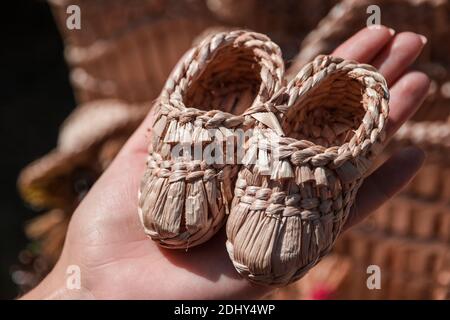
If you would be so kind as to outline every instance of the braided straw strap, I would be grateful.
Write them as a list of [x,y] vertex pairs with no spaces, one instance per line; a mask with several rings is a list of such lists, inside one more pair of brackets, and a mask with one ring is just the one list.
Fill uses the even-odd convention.
[[[267,103],[282,86],[284,67],[280,49],[264,35],[246,31],[238,30],[229,32],[218,33],[207,38],[187,52],[171,73],[161,94],[155,105],[157,112],[152,130],[153,138],[150,146],[146,172],[142,180],[139,198],[139,212],[146,233],[161,245],[170,248],[184,248],[197,245],[209,239],[223,224],[232,199],[232,191],[238,168],[234,163],[230,164],[205,158],[203,151],[211,147],[216,148],[214,154],[227,155],[226,145],[233,137],[233,129],[251,127],[255,125],[259,115],[272,114],[267,108]],[[201,155],[195,154],[199,147]]]
[[346,220],[358,189],[371,164],[372,157],[380,151],[385,134],[389,96],[385,80],[373,67],[329,56],[319,56],[306,65],[289,84],[275,95],[268,104],[270,109],[279,111],[277,117],[282,134],[260,122],[255,124],[253,136],[249,139],[243,167],[239,171],[230,215],[227,224],[227,247],[230,257],[239,273],[255,283],[278,286],[285,285],[301,277],[331,249]]

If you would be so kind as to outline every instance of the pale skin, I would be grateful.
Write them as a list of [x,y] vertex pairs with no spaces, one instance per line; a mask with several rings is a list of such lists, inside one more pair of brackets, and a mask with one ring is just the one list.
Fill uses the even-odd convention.
[[[75,298],[80,299],[223,299],[259,298],[268,293],[270,289],[253,285],[238,275],[229,259],[226,251],[224,230],[204,244],[186,251],[175,251],[160,248],[145,235],[137,214],[137,196],[140,179],[144,171],[148,143],[151,133],[152,111],[132,136],[107,170],[95,184],[75,212],[71,221],[62,255],[51,273],[34,289],[21,298],[30,299]],[[375,65],[385,77],[389,85],[391,94],[389,119],[387,133],[390,138],[402,124],[413,115],[425,98],[430,82],[425,74],[409,69],[426,43],[425,37],[410,32],[398,33],[384,27],[372,30],[363,29],[336,49],[333,55]],[[425,155],[420,149],[411,147],[397,152],[367,178],[358,193],[356,201],[345,228],[349,228],[359,222],[401,190],[412,178],[422,165]],[[70,264],[79,266],[81,273],[81,290],[66,290],[67,269]]]

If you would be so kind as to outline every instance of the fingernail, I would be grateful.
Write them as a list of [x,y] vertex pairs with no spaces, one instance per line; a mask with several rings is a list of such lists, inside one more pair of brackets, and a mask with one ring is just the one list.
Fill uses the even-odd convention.
[[419,36],[424,46],[426,44],[428,40],[427,39],[424,35],[420,35],[419,33]]
[[392,37],[395,33],[397,32],[393,29],[391,28],[390,28],[388,30]]

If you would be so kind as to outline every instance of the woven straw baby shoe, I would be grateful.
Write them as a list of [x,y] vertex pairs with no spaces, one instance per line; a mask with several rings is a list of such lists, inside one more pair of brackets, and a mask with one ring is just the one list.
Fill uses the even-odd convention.
[[233,129],[254,126],[257,116],[264,117],[265,104],[282,86],[284,67],[280,49],[264,35],[246,31],[239,30],[215,34],[208,37],[185,54],[173,71],[155,105],[156,111],[155,121],[152,130],[154,139],[149,147],[147,168],[141,183],[139,198],[139,214],[146,233],[162,246],[170,248],[186,248],[200,244],[208,240],[223,225],[231,203],[233,190],[238,168],[235,161],[212,161],[197,152],[200,146],[200,153],[211,147],[215,147],[214,156],[221,154],[226,158],[228,137],[233,139]]
[[[272,99],[274,109],[282,113],[279,119],[284,135],[280,135],[260,124],[256,125],[245,156],[246,161],[239,172],[231,212],[227,222],[227,249],[237,271],[255,283],[277,286],[283,286],[300,278],[331,249],[346,220],[358,189],[371,164],[371,159],[380,149],[383,140],[388,111],[389,96],[385,80],[373,67],[329,56],[318,56],[314,61],[306,65],[293,80]],[[248,160],[257,158],[255,164]]]

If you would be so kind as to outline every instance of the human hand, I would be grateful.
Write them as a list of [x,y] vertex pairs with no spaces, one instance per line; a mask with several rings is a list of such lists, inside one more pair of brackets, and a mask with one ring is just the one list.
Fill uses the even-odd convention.
[[[71,221],[62,254],[55,267],[39,286],[22,298],[28,299],[54,298],[141,299],[224,299],[257,298],[267,293],[269,289],[253,285],[238,275],[229,259],[225,246],[225,234],[224,229],[206,243],[185,251],[168,250],[159,247],[145,235],[137,214],[137,195],[141,177],[144,171],[153,116],[151,112],[126,144],[113,162],[92,188],[75,212]],[[391,92],[389,121],[387,131],[388,138],[412,115],[424,100],[429,86],[429,79],[423,73],[407,70],[420,53],[426,41],[424,37],[411,33],[402,33],[395,35],[386,27],[377,29],[364,29],[336,49],[334,55],[374,65],[386,78]],[[415,148],[407,148],[394,155],[367,178],[360,189],[346,225],[347,228],[357,223],[399,191],[419,169],[424,159],[423,152]],[[67,268],[71,265],[79,266],[81,273],[81,290],[66,289]]]

